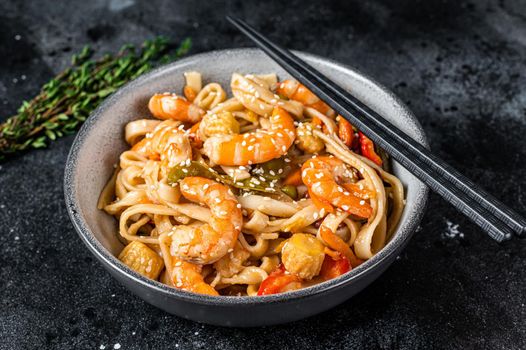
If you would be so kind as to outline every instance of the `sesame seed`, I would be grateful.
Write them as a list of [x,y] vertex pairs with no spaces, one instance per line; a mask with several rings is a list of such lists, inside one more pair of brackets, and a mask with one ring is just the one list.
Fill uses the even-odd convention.
[[365,205],[365,201],[363,200],[362,200],[358,203],[361,205]]

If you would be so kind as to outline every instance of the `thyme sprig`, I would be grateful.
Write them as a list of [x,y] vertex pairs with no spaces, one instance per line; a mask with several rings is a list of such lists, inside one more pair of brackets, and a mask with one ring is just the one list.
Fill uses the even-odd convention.
[[138,49],[132,45],[124,45],[116,55],[107,54],[95,60],[92,59],[93,51],[87,46],[79,53],[73,56],[71,66],[44,85],[38,95],[28,101],[24,101],[18,110],[17,114],[7,119],[4,123],[0,124],[0,161],[9,156],[28,149],[46,147],[49,142],[76,131],[89,115],[105,98],[127,82],[150,70],[155,65],[172,61],[187,53],[192,45],[190,39],[186,39],[178,46],[174,48],[165,37],[157,37],[143,43],[142,47]]

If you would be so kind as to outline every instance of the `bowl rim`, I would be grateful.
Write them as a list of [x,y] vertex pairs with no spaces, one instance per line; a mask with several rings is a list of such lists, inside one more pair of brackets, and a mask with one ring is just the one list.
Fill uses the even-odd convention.
[[[132,91],[146,79],[167,70],[190,63],[195,60],[211,58],[216,55],[242,53],[262,53],[258,48],[234,48],[209,51],[189,56],[151,70],[124,85],[108,97],[92,112],[75,137],[67,158],[64,174],[64,194],[67,211],[74,228],[84,243],[104,266],[146,288],[152,289],[163,294],[167,297],[175,297],[181,300],[203,305],[236,306],[288,302],[326,293],[334,289],[343,287],[360,279],[381,266],[384,261],[388,260],[408,243],[420,222],[424,213],[428,198],[429,188],[419,181],[416,182],[416,196],[414,206],[417,209],[410,213],[402,232],[400,226],[395,232],[391,240],[378,252],[370,259],[345,274],[331,280],[290,292],[261,296],[212,296],[193,293],[174,288],[141,275],[122,263],[95,238],[82,214],[76,198],[75,180],[78,155],[90,130],[96,126],[97,122],[104,113],[105,109],[122,95]],[[297,55],[305,59],[328,66],[332,69],[343,71],[370,86],[377,89],[387,96],[408,116],[417,132],[418,142],[429,148],[427,138],[419,122],[407,106],[391,91],[371,77],[352,67],[327,58],[300,51],[292,51]]]

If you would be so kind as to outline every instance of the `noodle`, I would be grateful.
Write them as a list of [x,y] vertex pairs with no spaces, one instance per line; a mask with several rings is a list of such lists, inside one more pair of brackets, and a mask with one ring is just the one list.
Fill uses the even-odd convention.
[[[233,96],[229,98],[221,85],[213,82],[203,86],[201,73],[187,71],[184,94],[188,100],[162,94],[171,100],[157,108],[173,108],[162,114],[172,116],[169,120],[141,119],[130,122],[125,127],[125,139],[131,148],[121,153],[118,165],[101,193],[97,207],[116,217],[119,224],[119,237],[126,245],[135,242],[133,256],[120,257],[125,263],[146,264],[146,257],[156,254],[161,264],[153,277],[170,286],[197,293],[250,296],[281,292],[309,286],[328,278],[319,266],[347,258],[353,267],[370,258],[385,246],[394,233],[404,208],[404,189],[400,180],[364,155],[353,152],[338,136],[339,125],[334,118],[334,112],[314,95],[296,82],[288,81],[278,82],[276,74],[258,75],[233,74],[231,84]],[[243,134],[242,142],[232,147],[234,165],[225,163],[219,158],[212,161],[209,146],[212,142],[234,142],[237,133]],[[279,115],[281,110],[300,120],[306,132],[296,132],[294,124],[276,126]],[[210,125],[189,122],[186,114],[191,112],[202,116],[226,113],[223,119],[209,119]],[[279,153],[260,162],[255,159],[270,152]],[[174,110],[174,101],[189,109]],[[255,157],[241,166],[242,158]],[[202,185],[194,188],[191,181]],[[282,254],[285,244],[288,254]]]

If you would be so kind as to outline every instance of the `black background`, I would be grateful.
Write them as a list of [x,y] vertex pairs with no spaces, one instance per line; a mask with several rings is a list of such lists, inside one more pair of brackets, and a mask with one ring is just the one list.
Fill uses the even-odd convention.
[[[73,136],[56,141],[48,150],[30,152],[0,164],[0,349],[47,348],[111,348],[118,342],[123,348],[266,348],[343,347],[395,349],[434,348],[466,348],[517,349],[526,347],[526,273],[525,268],[526,242],[516,239],[500,246],[434,194],[422,223],[406,250],[379,280],[349,301],[326,313],[293,324],[257,329],[231,329],[198,324],[172,316],[149,305],[117,284],[84,247],[69,221],[63,201],[62,181],[64,164]],[[125,42],[139,43],[160,33],[178,40],[190,35],[193,39],[192,53],[224,48],[252,45],[224,21],[224,15],[233,12],[288,47],[328,57],[363,70],[397,93],[415,113],[428,135],[432,150],[524,215],[526,183],[526,3],[507,1],[369,1],[309,2],[305,1],[253,2],[99,0],[95,1],[0,1],[0,91],[1,119],[13,114],[22,100],[35,94],[43,83],[66,66],[71,55],[88,43],[100,52],[117,50]]]

